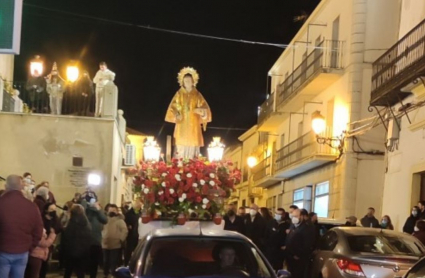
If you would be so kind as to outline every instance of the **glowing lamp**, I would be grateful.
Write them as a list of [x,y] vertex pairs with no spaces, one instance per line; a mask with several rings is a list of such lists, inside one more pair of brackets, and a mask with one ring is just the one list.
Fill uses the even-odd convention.
[[67,70],[66,72],[68,81],[73,82],[74,82],[78,79],[79,75],[79,70],[77,66],[75,65],[69,65],[68,67],[67,65]]
[[249,158],[248,156],[247,163],[250,169],[251,168],[252,168],[257,165],[258,161],[256,157],[252,156],[250,156]]
[[40,57],[41,56],[36,55],[30,62],[30,72],[31,76],[36,77],[41,76],[43,72],[43,62]]
[[315,133],[316,134],[320,134],[324,132],[326,128],[326,123],[325,119],[320,113],[320,111],[317,111],[312,114],[312,128]]
[[221,161],[223,157],[225,144],[221,143],[221,138],[219,137],[213,137],[213,141],[209,144],[208,151],[208,158],[210,162],[217,161]]
[[158,161],[160,156],[161,149],[155,140],[153,136],[149,136],[144,144],[143,150],[144,156],[144,160],[147,161]]
[[88,185],[91,186],[99,186],[101,183],[101,176],[98,174],[92,173],[88,175]]

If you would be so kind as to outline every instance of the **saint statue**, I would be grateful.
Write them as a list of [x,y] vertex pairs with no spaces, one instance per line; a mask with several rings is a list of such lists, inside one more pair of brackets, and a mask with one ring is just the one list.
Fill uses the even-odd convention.
[[211,122],[212,118],[210,109],[202,94],[195,88],[199,80],[199,76],[195,69],[188,67],[182,69],[178,75],[178,82],[181,87],[174,96],[168,108],[165,119],[166,122],[176,123],[175,124],[174,136],[176,148],[174,156],[176,158],[186,158],[190,159],[195,158],[200,155],[200,147],[204,146],[204,142],[201,128],[201,124],[205,132],[208,121]]

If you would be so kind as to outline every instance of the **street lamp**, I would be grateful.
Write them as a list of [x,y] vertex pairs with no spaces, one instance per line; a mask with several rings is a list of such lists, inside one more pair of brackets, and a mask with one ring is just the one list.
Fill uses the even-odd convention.
[[326,128],[326,123],[325,119],[320,113],[320,111],[317,111],[312,114],[312,128],[314,132],[316,135],[316,139],[317,143],[327,145],[334,149],[337,149],[339,153],[338,159],[341,157],[344,151],[345,135],[346,131],[343,131],[341,135],[332,137],[326,137],[322,135]]
[[247,163],[250,169],[251,168],[252,168],[257,165],[258,161],[256,157],[254,156],[249,156],[247,159]]
[[159,160],[161,148],[159,146],[156,141],[155,141],[153,136],[148,136],[145,143],[144,144],[143,150],[144,154],[144,160],[147,161],[157,161]]
[[42,75],[43,71],[43,62],[40,57],[41,56],[37,55],[30,61],[30,72],[31,76],[36,77],[38,77]]
[[87,181],[88,181],[88,185],[91,186],[99,186],[101,183],[101,176],[98,174],[94,173],[90,173],[88,176]]
[[221,161],[223,157],[224,149],[225,145],[222,143],[221,142],[221,138],[219,137],[213,137],[213,141],[209,144],[208,151],[208,158],[210,162],[217,161]]
[[66,72],[68,81],[72,83],[76,81],[78,79],[79,75],[79,69],[76,63],[75,62],[71,62],[67,67],[67,68]]

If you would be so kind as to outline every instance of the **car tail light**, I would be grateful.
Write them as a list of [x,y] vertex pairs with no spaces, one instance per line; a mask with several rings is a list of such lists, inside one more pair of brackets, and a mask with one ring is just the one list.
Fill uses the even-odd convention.
[[360,277],[365,277],[365,274],[364,274],[360,265],[356,263],[352,262],[348,260],[341,259],[336,262],[336,263],[340,270],[348,274]]

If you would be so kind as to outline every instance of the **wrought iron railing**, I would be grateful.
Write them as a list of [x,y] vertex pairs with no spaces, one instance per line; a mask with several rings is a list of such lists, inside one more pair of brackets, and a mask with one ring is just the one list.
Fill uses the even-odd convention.
[[270,97],[260,106],[258,117],[258,123],[262,123],[273,111],[274,113],[274,101],[275,93],[272,94],[268,96]]
[[425,72],[425,19],[415,27],[373,63],[372,84],[371,101],[371,105],[393,105],[399,101],[397,93],[393,96],[387,95],[412,81]]
[[253,180],[256,181],[257,181],[265,177],[273,175],[272,174],[272,155],[270,155],[270,156],[264,159],[260,162],[252,169],[253,173]]
[[323,40],[301,63],[293,72],[293,73],[284,80],[284,82],[278,85],[277,94],[277,106],[278,106],[293,96],[311,77],[321,70],[326,69],[343,69],[343,54],[344,42],[335,40]]
[[2,99],[2,107],[0,107],[1,112],[2,111],[9,112],[15,112],[15,101],[12,95],[9,93],[4,89],[1,93],[0,91],[0,96]]
[[[335,150],[328,145],[318,144],[316,140],[316,136],[314,132],[310,131],[287,145],[276,151],[275,160],[274,171],[276,172],[312,156],[317,155],[330,155],[335,154]],[[330,129],[325,132],[324,136],[331,137],[332,133]]]

